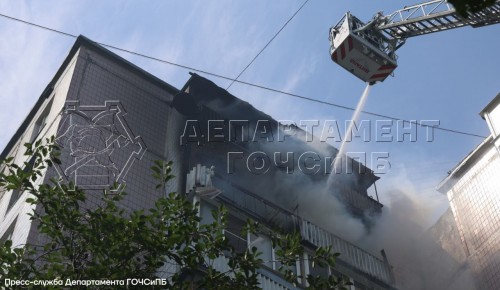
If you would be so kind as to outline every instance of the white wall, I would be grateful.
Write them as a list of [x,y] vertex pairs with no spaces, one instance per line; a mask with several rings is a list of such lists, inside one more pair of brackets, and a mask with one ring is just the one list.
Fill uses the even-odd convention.
[[[45,122],[46,123],[36,140],[43,139],[56,134],[60,119],[60,113],[65,104],[66,98],[72,78],[78,54],[77,53],[59,79],[56,83],[53,91],[49,97],[44,102],[22,136],[19,139],[8,156],[14,157],[14,162],[20,165],[29,159],[29,156],[24,156],[25,148],[23,145],[31,140],[36,128],[36,123],[44,112],[46,107],[50,104],[51,108]],[[7,213],[7,208],[13,191],[7,191],[2,196],[0,202],[0,237],[2,237],[7,229],[11,226],[12,222],[17,219],[12,238],[14,246],[25,244],[30,231],[31,223],[28,214],[33,211],[33,206],[24,202],[28,197],[28,193],[23,193],[17,201]],[[36,182],[38,183],[42,182],[43,177]]]

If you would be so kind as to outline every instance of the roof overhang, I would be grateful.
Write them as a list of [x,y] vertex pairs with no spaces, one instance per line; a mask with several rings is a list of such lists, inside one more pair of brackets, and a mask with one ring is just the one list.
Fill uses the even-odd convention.
[[485,139],[471,152],[453,169],[450,171],[448,176],[440,182],[436,189],[441,193],[445,194],[453,187],[460,177],[461,177],[479,160],[492,148],[494,147],[493,136],[490,136]]

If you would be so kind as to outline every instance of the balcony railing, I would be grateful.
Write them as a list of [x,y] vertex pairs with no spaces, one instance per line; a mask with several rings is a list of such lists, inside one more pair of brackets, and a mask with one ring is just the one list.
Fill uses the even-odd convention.
[[[302,289],[295,287],[290,283],[280,276],[265,268],[260,268],[257,270],[258,274],[258,280],[260,284],[261,289],[266,290],[297,290]],[[216,270],[220,272],[226,272],[230,270],[230,268],[228,265],[228,259],[224,256],[220,256],[212,261],[207,259],[206,263],[211,265]]]
[[268,225],[277,226],[285,230],[293,230],[297,228],[298,219],[292,212],[285,209],[261,196],[254,193],[249,190],[221,178],[216,173],[214,178],[213,178],[215,186],[223,192],[217,196],[217,200],[225,204],[231,205],[246,213],[251,217]]
[[357,191],[353,189],[348,185],[337,182],[333,183],[333,187],[337,189],[337,195],[344,203],[361,211],[380,212],[383,206],[380,202],[374,199],[370,196],[366,194]]
[[390,285],[391,283],[391,274],[387,264],[381,259],[358,247],[340,238],[329,232],[306,220],[302,220],[300,228],[302,238],[316,246],[322,247],[331,246],[333,251],[341,254],[338,258],[358,270],[384,282]]
[[[220,202],[234,206],[257,220],[265,223],[277,225],[284,229],[300,229],[301,236],[305,240],[316,246],[332,246],[333,251],[341,254],[339,259],[358,271],[390,285],[392,284],[390,265],[383,260],[364,250],[346,241],[310,222],[250,191],[241,187],[223,180],[216,175],[214,179],[217,188],[221,189],[223,193],[218,195],[216,199]],[[364,199],[381,207],[381,204],[367,196],[363,196]],[[280,288],[269,288],[272,289],[282,289]],[[358,192],[353,194],[360,195]]]

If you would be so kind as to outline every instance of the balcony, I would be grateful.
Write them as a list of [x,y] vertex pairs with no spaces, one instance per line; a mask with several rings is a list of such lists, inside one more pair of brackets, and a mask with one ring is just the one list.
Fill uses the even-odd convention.
[[[392,274],[390,266],[386,261],[342,239],[307,220],[284,208],[252,192],[248,189],[234,184],[215,175],[213,180],[215,187],[221,190],[221,194],[217,195],[213,199],[220,203],[233,208],[238,212],[246,214],[247,216],[268,226],[275,227],[277,226],[286,231],[300,231],[303,241],[314,246],[322,247],[331,246],[333,251],[341,254],[338,259],[340,265],[356,272],[363,276],[380,282],[388,286],[393,284]],[[279,285],[275,288],[263,288],[266,289],[298,289],[291,285],[287,286],[286,281],[275,282],[279,277],[268,269],[267,272],[262,272],[261,284]],[[374,203],[380,207],[382,205],[365,194],[362,198],[365,202]],[[351,195],[361,196],[361,193],[353,192]]]
[[346,263],[355,269],[364,273],[389,285],[392,284],[389,266],[381,259],[358,247],[344,240],[306,220],[302,220],[300,226],[301,235],[303,239],[316,246],[321,247],[332,246],[332,250],[341,254],[338,259]]
[[[266,290],[297,290],[302,288],[295,287],[290,283],[280,276],[267,269],[263,267],[257,270],[258,274],[258,280],[260,284],[261,289]],[[214,269],[220,272],[226,272],[230,270],[228,264],[228,260],[225,256],[220,256],[214,260],[209,260],[207,259],[206,263],[212,265]]]
[[333,186],[335,189],[336,194],[341,201],[346,205],[356,212],[362,213],[366,211],[374,213],[380,213],[383,206],[380,202],[374,199],[370,196],[364,193],[359,192],[353,189],[349,186],[338,182],[334,182]]

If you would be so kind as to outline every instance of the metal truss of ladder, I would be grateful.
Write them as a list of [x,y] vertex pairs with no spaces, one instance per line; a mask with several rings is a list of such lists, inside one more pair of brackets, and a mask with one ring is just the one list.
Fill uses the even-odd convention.
[[469,18],[465,19],[456,13],[452,5],[443,0],[436,0],[401,9],[385,17],[385,23],[377,27],[393,38],[402,40],[411,37],[445,30],[469,25],[473,27],[479,27],[493,24],[500,23],[500,0],[497,0],[495,4],[477,13],[472,14]]

